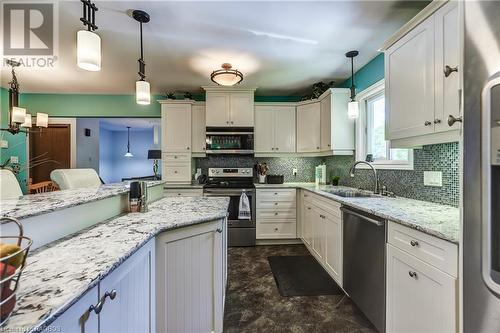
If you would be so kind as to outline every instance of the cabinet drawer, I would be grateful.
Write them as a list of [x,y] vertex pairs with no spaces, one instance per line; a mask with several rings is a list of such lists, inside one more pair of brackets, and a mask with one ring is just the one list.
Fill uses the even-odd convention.
[[411,254],[425,262],[457,278],[458,270],[458,249],[456,245],[452,243],[426,234],[390,221],[388,227],[388,243],[406,252]]
[[203,190],[201,189],[165,189],[164,192],[164,196],[167,197],[188,197],[199,196],[199,197],[203,196]]
[[296,218],[296,213],[295,209],[261,209],[257,210],[257,219],[291,219],[295,220]]
[[256,230],[256,239],[276,239],[283,238],[285,239],[296,238],[296,223],[273,222],[271,223],[257,223]]
[[304,199],[305,201],[338,218],[343,217],[340,210],[341,204],[331,199],[320,196],[320,195],[309,192],[310,193],[304,193]]
[[296,206],[296,202],[294,201],[257,201],[257,208],[260,209],[280,209],[295,210]]
[[187,182],[191,180],[191,163],[189,162],[187,163],[163,163],[163,170],[162,175],[166,181],[185,181]]
[[262,201],[270,201],[274,202],[279,201],[296,201],[296,190],[294,189],[259,189],[257,192],[257,200],[261,202]]
[[191,154],[189,153],[181,153],[183,152],[177,153],[167,153],[163,152],[162,155],[162,161],[168,163],[189,162],[191,158]]

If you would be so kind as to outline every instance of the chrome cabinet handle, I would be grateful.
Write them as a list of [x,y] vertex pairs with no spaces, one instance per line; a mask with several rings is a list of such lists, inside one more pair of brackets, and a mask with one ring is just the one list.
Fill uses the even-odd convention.
[[101,312],[104,305],[107,297],[108,297],[112,300],[114,300],[115,299],[117,295],[117,291],[114,289],[110,292],[106,291],[104,295],[96,305],[91,305],[89,308],[89,312],[95,311],[95,314],[99,314]]
[[416,279],[417,277],[417,273],[414,271],[409,271],[409,276]]
[[427,126],[429,126],[433,123],[430,121],[425,121],[424,125]]
[[437,117],[434,121],[434,124],[440,124],[441,123],[441,119],[437,119]]
[[410,245],[414,247],[419,245],[418,241],[412,240],[410,241]]
[[446,78],[447,77],[453,72],[458,72],[458,66],[452,67],[451,67],[447,65],[446,65],[444,70],[444,74]]
[[462,123],[463,121],[462,117],[454,117],[453,115],[449,115],[448,118],[447,122],[450,127],[454,125],[456,123],[454,122],[458,122]]
[[223,230],[221,228],[217,228],[215,231],[218,233],[222,233]]

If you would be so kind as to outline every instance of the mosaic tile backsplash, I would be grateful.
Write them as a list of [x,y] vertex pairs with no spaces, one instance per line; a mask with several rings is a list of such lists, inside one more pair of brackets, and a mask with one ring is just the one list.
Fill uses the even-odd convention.
[[[457,142],[436,145],[430,145],[414,150],[414,170],[377,170],[380,183],[399,196],[459,207],[459,147]],[[354,161],[354,156],[342,156],[291,158],[260,158],[236,156],[210,156],[206,158],[195,158],[195,168],[202,168],[202,172],[206,175],[208,167],[251,167],[257,162],[266,162],[270,169],[269,174],[283,174],[286,182],[314,182],[314,167],[324,162],[327,166],[327,180],[333,176],[340,176],[339,184],[369,190],[373,189],[373,181],[371,170],[363,169],[356,170],[355,177],[351,178],[348,173]],[[423,171],[442,171],[442,187],[423,186]],[[292,172],[294,168],[298,169],[298,174],[294,177]]]

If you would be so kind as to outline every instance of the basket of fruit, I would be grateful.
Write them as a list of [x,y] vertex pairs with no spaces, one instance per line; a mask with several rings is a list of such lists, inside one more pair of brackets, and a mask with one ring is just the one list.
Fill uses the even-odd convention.
[[2,217],[0,220],[0,226],[11,223],[16,224],[19,230],[17,235],[0,235],[0,310],[1,314],[0,323],[0,327],[4,325],[8,320],[14,309],[16,302],[16,293],[19,287],[19,283],[21,276],[26,264],[26,259],[33,240],[23,235],[23,228],[20,222],[16,219],[8,217]]

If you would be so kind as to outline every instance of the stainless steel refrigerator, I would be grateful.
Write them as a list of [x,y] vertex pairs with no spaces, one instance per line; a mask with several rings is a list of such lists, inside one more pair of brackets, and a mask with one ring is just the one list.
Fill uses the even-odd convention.
[[464,39],[464,80],[463,84],[464,120],[463,126],[464,132],[463,211],[463,323],[465,332],[500,332],[500,1],[464,1],[465,32]]

